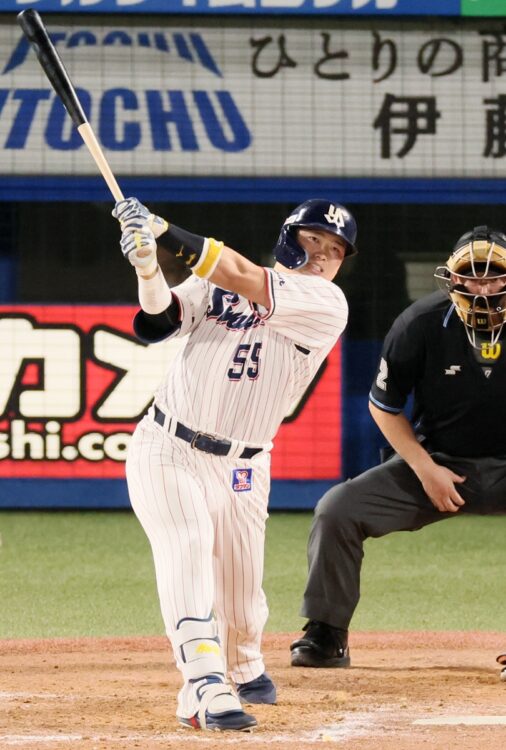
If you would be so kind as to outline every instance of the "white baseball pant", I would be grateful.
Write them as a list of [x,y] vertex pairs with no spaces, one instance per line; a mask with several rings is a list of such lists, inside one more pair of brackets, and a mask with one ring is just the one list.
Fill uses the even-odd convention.
[[[216,456],[191,448],[190,444],[170,434],[146,415],[134,431],[127,459],[126,470],[131,505],[151,544],[162,616],[168,638],[172,639],[179,623],[183,618],[208,619],[211,612],[215,613],[225,666],[234,682],[243,683],[256,678],[265,671],[261,650],[261,637],[268,614],[266,598],[262,588],[265,528],[270,480],[270,454],[266,451],[249,460]],[[252,468],[252,490],[237,492],[232,489],[233,469]],[[176,663],[181,670],[180,650],[174,649]]]

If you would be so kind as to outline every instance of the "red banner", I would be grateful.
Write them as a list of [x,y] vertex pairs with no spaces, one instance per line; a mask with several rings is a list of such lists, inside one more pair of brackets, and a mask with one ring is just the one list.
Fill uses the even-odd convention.
[[[2,356],[0,367],[0,477],[19,478],[123,478],[127,446],[135,425],[151,401],[153,393],[181,343],[176,340],[145,347],[132,333],[131,322],[137,308],[129,306],[67,305],[2,305],[0,309],[0,337]],[[272,479],[339,479],[341,471],[341,351],[339,343],[331,353],[318,378],[278,431],[272,457]]]

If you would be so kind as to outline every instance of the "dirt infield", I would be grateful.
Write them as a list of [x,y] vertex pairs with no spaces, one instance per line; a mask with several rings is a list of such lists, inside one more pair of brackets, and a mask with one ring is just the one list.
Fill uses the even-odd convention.
[[345,750],[447,750],[454,747],[463,750],[498,750],[506,747],[506,682],[500,682],[496,655],[506,650],[506,634],[492,633],[356,633],[351,636],[352,668],[345,670],[314,670],[289,667],[288,646],[295,634],[266,635],[264,647],[268,669],[278,686],[278,705],[253,707],[260,726],[253,734],[217,734],[180,729],[174,715],[179,679],[166,643],[162,638],[25,641],[0,641],[0,748],[24,750],[157,750],[180,747],[213,749],[242,743],[243,747],[300,750],[330,742]]

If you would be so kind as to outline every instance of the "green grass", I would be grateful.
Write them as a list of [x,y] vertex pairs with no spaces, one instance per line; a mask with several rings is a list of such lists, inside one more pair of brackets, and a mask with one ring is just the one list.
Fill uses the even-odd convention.
[[[0,638],[23,638],[116,635],[158,635],[163,633],[149,545],[134,515],[127,512],[4,512],[0,513]],[[353,621],[354,630],[506,630],[506,615],[502,595],[506,563],[506,517],[461,517],[430,526],[415,534],[400,533],[367,542],[362,579],[362,598]],[[268,631],[298,631],[304,621],[298,614],[306,573],[306,542],[312,514],[273,513],[268,521],[265,586],[270,608]]]
[[142,530],[132,513],[64,512],[2,512],[0,516],[0,533],[3,541],[0,550],[0,637],[5,638],[159,634],[164,630],[158,607],[150,548]]
[[[472,517],[460,516],[432,525],[414,533],[408,532],[395,533],[379,539],[370,539],[366,542],[361,584],[361,599],[352,622],[353,630],[506,630],[506,611],[502,597],[506,567],[506,516]],[[305,620],[297,616],[305,583],[306,563],[306,542],[311,520],[310,514],[292,515],[281,514],[271,517],[267,549],[265,588],[271,608],[268,630],[298,630]],[[284,564],[275,563],[278,554]]]

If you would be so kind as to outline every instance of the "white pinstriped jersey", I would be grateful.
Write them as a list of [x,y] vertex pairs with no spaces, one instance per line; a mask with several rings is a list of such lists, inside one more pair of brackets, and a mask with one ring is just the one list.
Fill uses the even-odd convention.
[[303,394],[345,327],[348,313],[347,302],[341,289],[323,278],[299,273],[280,273],[272,269],[265,269],[268,276],[271,306],[266,310],[231,292],[225,291],[207,281],[193,276],[172,290],[179,302],[181,311],[181,326],[175,335],[182,336],[190,334],[186,344],[177,355],[164,381],[156,391],[155,400],[162,411],[175,417],[191,429],[268,448],[282,420]]

